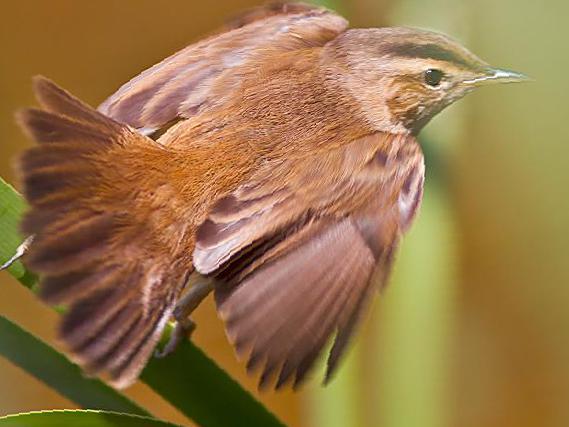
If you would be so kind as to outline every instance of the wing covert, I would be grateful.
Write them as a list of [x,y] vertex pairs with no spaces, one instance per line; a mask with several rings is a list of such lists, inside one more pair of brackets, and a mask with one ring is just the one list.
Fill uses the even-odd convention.
[[191,117],[199,112],[224,101],[212,95],[211,87],[222,85],[215,93],[223,93],[226,99],[237,91],[246,72],[256,69],[255,64],[268,60],[271,55],[324,45],[346,29],[348,24],[345,19],[328,10],[301,4],[282,4],[275,6],[256,9],[230,24],[227,31],[188,46],[138,75],[128,82],[101,104],[99,111],[118,121],[126,123],[146,134],[150,134],[179,120]]

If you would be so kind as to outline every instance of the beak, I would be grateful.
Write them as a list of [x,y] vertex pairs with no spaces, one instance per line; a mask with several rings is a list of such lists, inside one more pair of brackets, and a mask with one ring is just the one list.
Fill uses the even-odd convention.
[[525,75],[514,71],[496,68],[487,68],[482,74],[473,78],[463,81],[463,84],[474,87],[491,84],[510,83],[514,83],[531,81],[532,79]]

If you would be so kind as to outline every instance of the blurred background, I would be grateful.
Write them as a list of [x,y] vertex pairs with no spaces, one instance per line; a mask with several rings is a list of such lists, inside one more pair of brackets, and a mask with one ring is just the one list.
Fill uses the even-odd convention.
[[[569,425],[569,275],[567,240],[569,229],[569,141],[567,96],[569,92],[569,57],[567,53],[569,2],[559,0],[543,2],[478,0],[336,0],[322,3],[348,16],[353,26],[407,25],[434,29],[454,36],[489,63],[523,72],[536,79],[532,84],[484,88],[439,115],[421,134],[427,157],[427,186],[422,213],[402,247],[389,288],[377,299],[334,383],[321,389],[318,374],[302,392],[261,393],[258,397],[288,425],[305,427],[328,426],[436,427],[440,426],[565,427]],[[212,2],[137,0],[82,2],[68,0],[4,2],[0,30],[0,175],[17,186],[12,167],[13,157],[30,144],[13,123],[14,110],[34,103],[29,79],[35,74],[45,74],[93,106],[98,104],[134,75],[221,25],[230,16],[259,3],[253,0],[217,0]],[[38,409],[74,407],[71,403],[0,357],[0,414]],[[5,273],[0,273],[0,313],[53,344],[56,315]],[[237,361],[209,302],[199,309],[195,341],[233,376],[255,393],[255,380],[247,377]],[[127,393],[159,416],[184,425],[193,424],[143,385],[135,385]]]

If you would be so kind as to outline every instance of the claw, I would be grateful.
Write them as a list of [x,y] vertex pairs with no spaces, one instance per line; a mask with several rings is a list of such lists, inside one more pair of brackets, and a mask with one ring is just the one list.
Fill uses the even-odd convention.
[[15,254],[6,262],[1,266],[0,267],[0,271],[8,268],[15,262],[21,258],[27,251],[32,242],[33,242],[34,237],[33,235],[28,237],[20,244],[16,250]]
[[168,342],[163,349],[155,351],[155,357],[162,358],[167,356],[172,353],[183,339],[190,338],[192,333],[195,329],[196,325],[189,317],[205,297],[213,290],[213,284],[210,280],[197,283],[190,287],[183,297],[178,301],[174,311],[174,317],[176,321],[176,325],[172,333]]
[[163,358],[173,353],[181,341],[186,338],[190,339],[192,334],[196,327],[196,324],[191,319],[187,318],[182,321],[178,321],[172,333],[168,342],[162,350],[155,350],[155,358]]

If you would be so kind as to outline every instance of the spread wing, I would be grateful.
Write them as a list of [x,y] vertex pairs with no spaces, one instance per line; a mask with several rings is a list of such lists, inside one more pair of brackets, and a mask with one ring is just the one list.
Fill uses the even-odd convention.
[[324,45],[346,29],[348,24],[345,19],[327,10],[306,5],[281,3],[270,7],[255,9],[229,24],[228,31],[221,33],[189,46],[143,72],[124,85],[99,107],[99,111],[117,120],[128,124],[148,135],[182,119],[190,117],[203,110],[222,103],[238,90],[247,72],[255,72],[254,64],[265,60],[271,55]]
[[240,353],[249,350],[248,369],[263,365],[260,385],[266,385],[273,375],[277,375],[276,388],[280,387],[293,377],[295,386],[301,382],[330,337],[336,335],[328,360],[327,380],[333,372],[375,286],[385,284],[400,236],[408,227],[421,201],[424,170],[422,152],[413,137],[376,134],[358,140],[347,146],[305,158],[267,165],[246,184],[218,202],[198,230],[193,263],[198,272],[217,278],[215,296],[221,317],[225,320],[227,332]]

